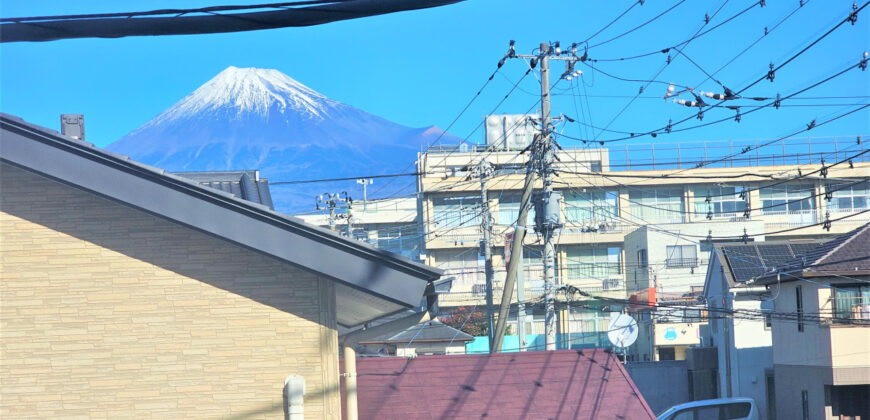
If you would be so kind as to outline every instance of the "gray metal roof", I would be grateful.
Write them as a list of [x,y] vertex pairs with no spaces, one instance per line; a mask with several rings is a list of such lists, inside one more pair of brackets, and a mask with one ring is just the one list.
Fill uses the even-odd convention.
[[189,172],[174,172],[173,174],[193,180],[203,185],[233,194],[235,196],[246,200],[265,205],[274,210],[274,206],[272,200],[268,180],[264,178],[259,178],[259,171],[255,170],[245,170],[243,171],[211,171]]
[[338,323],[345,327],[356,326],[393,312],[417,306],[430,282],[439,278],[441,270],[414,262],[364,243],[347,238],[325,229],[307,224],[301,220],[272,210],[266,206],[238,198],[231,194],[203,186],[196,182],[132,160],[128,157],[100,149],[91,144],[63,136],[55,131],[27,123],[16,117],[0,113],[0,160],[107,198],[274,257],[337,282]]
[[430,320],[410,327],[398,333],[392,333],[359,342],[362,344],[387,343],[437,342],[447,341],[462,342],[474,340],[474,337],[468,334],[444,324],[437,320]]

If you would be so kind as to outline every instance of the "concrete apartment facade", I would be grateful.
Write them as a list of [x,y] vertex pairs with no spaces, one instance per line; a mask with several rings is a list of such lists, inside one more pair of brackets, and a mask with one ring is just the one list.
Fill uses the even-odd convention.
[[283,416],[285,378],[295,374],[305,379],[304,418],[341,418],[338,334],[382,316],[416,307],[438,272],[274,212],[268,208],[137,163],[3,114],[0,118],[0,304],[0,418],[53,418],[57,417],[118,418],[182,417],[187,418],[273,418]]
[[[865,211],[870,201],[870,163],[865,156],[827,168],[826,178],[820,174],[820,156],[828,162],[843,160],[847,152],[835,152],[833,139],[826,140],[830,153],[816,144],[804,144],[803,152],[789,146],[788,160],[778,150],[755,152],[753,156],[722,161],[709,167],[694,168],[698,161],[680,163],[676,149],[669,163],[633,163],[629,157],[617,165],[610,160],[620,155],[610,149],[564,149],[556,152],[554,189],[562,193],[561,211],[563,226],[556,238],[556,283],[571,284],[591,294],[624,299],[655,273],[657,290],[663,298],[674,298],[663,291],[701,292],[709,246],[702,250],[707,235],[740,242],[745,232],[748,241],[829,237],[848,231],[870,219]],[[484,308],[485,292],[482,258],[477,251],[481,238],[481,182],[473,176],[473,168],[483,159],[495,168],[487,183],[487,199],[493,222],[492,235],[495,301],[499,303],[505,274],[504,245],[517,215],[528,153],[480,146],[428,150],[417,158],[418,186],[427,264],[447,270],[445,275],[455,277],[451,291],[438,297],[443,311],[459,306]],[[543,291],[540,237],[530,229],[526,237],[523,267],[525,301],[539,300]],[[641,267],[636,250],[630,249],[633,233],[646,226],[661,226],[661,230],[692,231],[682,242],[670,234],[666,242],[648,241],[656,246],[653,255],[646,254],[646,267]],[[606,330],[608,318],[593,310],[557,314],[559,333],[582,331],[596,334]],[[543,333],[543,309],[538,306],[525,308],[528,333]],[[695,247],[695,254],[668,255],[668,246],[674,243]],[[727,155],[741,149],[727,144],[700,162],[713,162],[712,156]],[[836,219],[846,216],[824,231],[821,225],[826,218]],[[683,260],[686,267],[669,266],[669,260]],[[659,145],[646,145],[655,159]],[[527,225],[533,225],[531,211]]]
[[[394,199],[372,200],[365,202],[355,199],[351,210],[352,234],[353,238],[376,246],[380,249],[398,254],[414,261],[421,261],[421,257],[425,252],[423,245],[421,226],[418,216],[418,200],[414,198],[398,198]],[[323,227],[330,227],[329,214],[304,214],[297,216],[307,223]],[[339,209],[334,220],[333,224],[336,231],[347,235],[348,225],[348,209]]]

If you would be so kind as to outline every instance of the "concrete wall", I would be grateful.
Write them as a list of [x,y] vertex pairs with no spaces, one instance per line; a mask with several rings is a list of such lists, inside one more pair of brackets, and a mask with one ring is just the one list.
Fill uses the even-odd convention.
[[665,361],[661,362],[639,362],[629,363],[624,366],[653,412],[658,413],[674,405],[689,401],[688,376],[686,361]]
[[306,418],[339,418],[338,365],[333,283],[287,264],[171,222],[2,163],[0,170],[0,327],[0,418],[142,418],[165,417],[192,418],[281,418],[283,381],[288,374],[301,374],[307,382]]
[[768,399],[767,394],[765,371],[772,368],[772,347],[756,347],[752,348],[737,348],[731,354],[733,358],[731,383],[733,397],[749,397],[755,400],[762,419],[764,419],[767,412]]
[[[805,366],[824,366],[831,367],[831,336],[829,327],[810,320],[804,323],[803,331],[799,331],[796,321],[774,319],[772,323],[773,349],[773,364]],[[820,310],[818,290],[818,284],[807,282],[783,283],[774,302],[775,311],[781,313],[794,313],[796,309],[796,287],[800,287],[802,291],[803,311],[808,314],[818,314]]]
[[824,384],[830,384],[830,376],[831,372],[830,368],[821,367],[786,365],[774,365],[776,408],[777,419],[801,419],[803,414],[802,405],[802,391],[807,391],[809,419],[827,419],[825,405]]

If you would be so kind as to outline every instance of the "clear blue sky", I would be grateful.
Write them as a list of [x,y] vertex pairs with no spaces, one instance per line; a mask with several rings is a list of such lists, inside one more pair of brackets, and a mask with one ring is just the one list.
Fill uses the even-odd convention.
[[[456,5],[309,27],[211,35],[66,40],[43,43],[0,44],[0,110],[56,130],[60,113],[85,113],[88,140],[103,147],[151,119],[228,66],[275,68],[332,98],[405,125],[446,127],[484,82],[506,50],[509,39],[516,39],[518,52],[526,53],[543,41],[561,41],[563,46],[586,39],[635,2],[631,1],[549,1],[470,0]],[[584,86],[561,81],[554,97],[553,114],[564,113],[585,122],[621,131],[647,131],[694,114],[694,110],[661,100],[666,86],[653,85],[618,118],[613,119],[643,84],[613,80],[582,66],[587,98],[569,93],[584,93]],[[745,116],[740,124],[732,121],[637,142],[668,143],[707,140],[776,138],[797,130],[816,117],[820,121],[870,101],[870,71],[855,70],[801,96],[841,96],[850,98],[794,100],[795,105],[834,104],[830,106],[800,106],[764,110]],[[778,64],[814,40],[848,14],[852,0],[811,0],[785,23],[716,76],[734,91],[765,73],[770,62]],[[862,53],[870,48],[870,6],[854,25],[846,24],[777,73],[774,84],[764,80],[745,93],[754,96],[786,95],[858,62]],[[688,45],[684,52],[709,73],[717,69],[789,13],[800,1],[769,0],[766,7],[757,7]],[[687,39],[702,27],[705,13],[712,16],[724,1],[686,1],[653,23],[625,37],[589,51],[591,58],[624,57],[659,49]],[[24,2],[3,2],[2,17],[146,10],[225,4],[258,3],[253,1],[97,1],[79,2],[45,0]],[[520,60],[510,60],[450,132],[465,138],[504,95],[527,68]],[[590,41],[591,45],[626,31],[676,4],[679,0],[647,0]],[[648,79],[666,63],[664,53],[638,60],[598,63],[603,70],[622,77]],[[870,113],[867,109],[811,132],[812,136],[869,134]],[[676,57],[656,79],[695,86],[707,77],[684,57]],[[523,113],[535,104],[540,87],[530,74],[497,112]],[[754,3],[748,0],[730,0],[711,21],[707,29]],[[568,125],[565,134],[594,137],[598,134]],[[711,111],[703,122],[735,114],[732,110]],[[699,89],[717,91],[717,84],[707,80]],[[473,142],[483,141],[480,130],[469,138]],[[562,64],[554,64],[554,75],[562,72]],[[578,111],[588,101],[590,114]],[[603,133],[601,139],[613,138],[615,134]]]

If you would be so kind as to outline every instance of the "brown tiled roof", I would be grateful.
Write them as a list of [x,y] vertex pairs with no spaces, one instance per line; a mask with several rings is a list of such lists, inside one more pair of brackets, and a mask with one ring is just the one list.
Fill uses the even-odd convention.
[[602,349],[546,351],[473,355],[422,356],[416,358],[384,357],[360,358],[357,362],[359,419],[366,419],[602,419],[655,419],[654,415],[615,355]]

